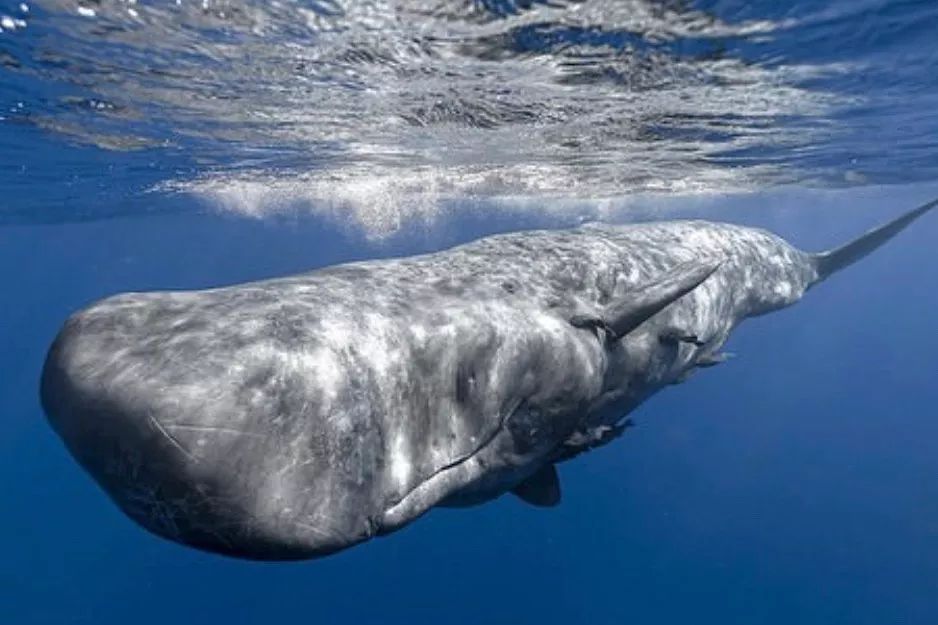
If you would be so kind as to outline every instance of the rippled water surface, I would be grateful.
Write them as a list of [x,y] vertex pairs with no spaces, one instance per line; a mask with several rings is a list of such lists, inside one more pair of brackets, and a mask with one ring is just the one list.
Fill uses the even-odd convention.
[[782,2],[647,0],[567,1],[503,0],[403,1],[41,0],[0,3],[1,183],[17,198],[3,209],[2,219],[20,221],[90,218],[148,210],[140,194],[168,192],[194,195],[222,208],[255,215],[309,208],[332,211],[380,236],[414,219],[433,219],[452,199],[509,200],[619,201],[639,193],[720,193],[789,184],[823,187],[934,181],[938,143],[938,4],[930,1],[847,0]]

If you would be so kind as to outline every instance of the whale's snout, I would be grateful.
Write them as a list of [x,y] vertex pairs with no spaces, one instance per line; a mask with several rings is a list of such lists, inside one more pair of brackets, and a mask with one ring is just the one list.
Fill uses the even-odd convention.
[[259,550],[256,538],[246,541],[239,540],[238,518],[244,516],[237,511],[236,501],[224,493],[224,484],[194,470],[191,453],[171,437],[149,407],[116,379],[111,387],[96,375],[95,346],[83,332],[83,319],[73,318],[58,336],[47,357],[41,379],[40,396],[47,418],[72,455],[128,516],[148,530],[163,537],[210,551],[245,557],[285,557],[271,544]]
[[188,374],[166,373],[176,356],[168,355],[146,339],[148,321],[158,328],[160,321],[132,306],[117,306],[106,303],[83,311],[70,318],[55,340],[47,356],[41,378],[40,397],[47,418],[72,455],[130,518],[157,535],[208,551],[252,559],[276,560],[309,558],[330,553],[364,537],[345,537],[309,518],[317,494],[315,488],[302,489],[298,482],[319,469],[312,462],[304,475],[284,470],[293,465],[283,458],[282,440],[244,426],[219,426],[220,415],[232,414],[234,399],[210,385],[197,384],[200,365],[197,357],[183,364]]

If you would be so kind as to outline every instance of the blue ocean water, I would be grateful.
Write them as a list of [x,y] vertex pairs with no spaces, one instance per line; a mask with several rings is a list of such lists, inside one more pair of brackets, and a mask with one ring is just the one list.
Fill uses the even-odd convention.
[[555,510],[533,509],[509,496],[477,508],[434,511],[398,533],[312,563],[258,564],[204,554],[153,537],[127,520],[74,462],[42,417],[36,385],[46,348],[68,313],[98,298],[128,290],[199,288],[297,272],[338,262],[437,250],[496,231],[572,225],[591,218],[617,222],[693,216],[763,226],[812,251],[837,244],[938,194],[938,4],[924,1],[854,1],[391,2],[44,1],[0,3],[0,282],[5,287],[0,312],[0,490],[6,503],[0,522],[0,623],[381,623],[755,623],[932,624],[938,622],[938,335],[935,331],[938,219],[930,215],[884,249],[813,291],[798,306],[744,323],[728,345],[738,358],[657,395],[635,414],[636,425],[619,441],[561,466],[565,501]]

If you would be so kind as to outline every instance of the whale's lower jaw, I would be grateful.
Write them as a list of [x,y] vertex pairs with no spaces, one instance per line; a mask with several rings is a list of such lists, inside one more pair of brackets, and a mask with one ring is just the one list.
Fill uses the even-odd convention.
[[208,552],[243,559],[270,561],[304,560],[329,555],[369,538],[373,534],[364,530],[356,536],[341,536],[300,521],[282,517],[260,517],[244,505],[244,500],[209,480],[195,479],[186,471],[186,462],[172,444],[143,430],[81,428],[85,431],[78,434],[76,425],[101,418],[102,412],[88,415],[57,412],[50,420],[75,458],[125,515],[151,533],[167,540]]
[[212,484],[195,482],[186,475],[183,462],[173,456],[179,452],[142,429],[88,426],[95,422],[107,422],[104,406],[91,413],[49,410],[50,420],[72,454],[86,471],[128,517],[152,534],[205,551],[234,557],[258,560],[293,560],[310,558],[332,553],[341,547],[330,548],[308,543],[292,532],[275,532],[259,523],[244,522],[247,517],[235,499],[215,492]]

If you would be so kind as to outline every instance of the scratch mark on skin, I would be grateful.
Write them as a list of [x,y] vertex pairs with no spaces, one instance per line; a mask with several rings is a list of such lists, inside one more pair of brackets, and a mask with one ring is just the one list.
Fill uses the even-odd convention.
[[190,453],[152,414],[148,414],[148,420],[169,442],[192,462],[197,462],[197,458]]
[[200,530],[212,536],[222,544],[229,549],[233,547],[233,543],[226,538],[223,534],[219,532],[207,525],[201,524],[196,527]]
[[327,539],[331,540],[335,538],[332,532],[327,531],[307,523],[295,519],[292,521],[295,526],[303,528],[312,532],[319,536],[323,537]]
[[250,437],[260,439],[266,438],[264,435],[254,432],[239,430],[240,429],[221,426],[205,426],[185,424],[178,424],[174,423],[163,426],[166,430],[174,430],[179,429],[184,430],[219,433]]
[[176,522],[176,510],[173,504],[160,498],[155,488],[140,486],[135,489],[126,491],[126,505],[129,510],[143,518],[149,518],[154,520],[156,525],[165,533],[175,537],[181,536],[180,530]]

